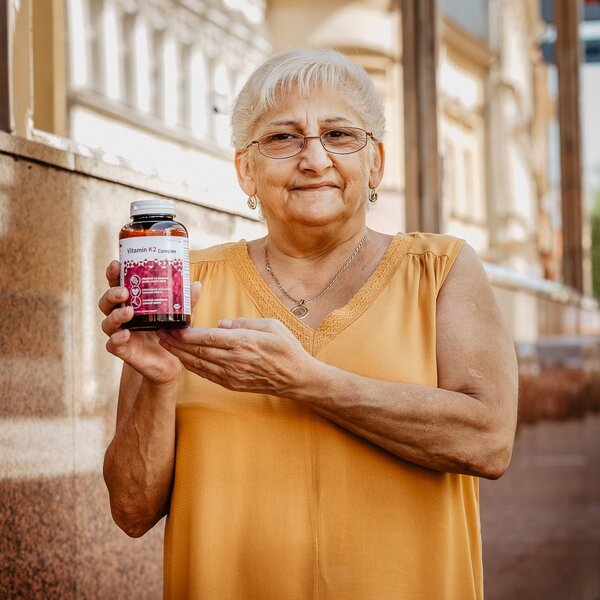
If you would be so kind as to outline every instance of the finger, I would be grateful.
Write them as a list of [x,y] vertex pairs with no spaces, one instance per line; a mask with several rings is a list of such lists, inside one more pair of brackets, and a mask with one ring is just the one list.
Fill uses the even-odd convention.
[[184,360],[189,363],[193,363],[198,359],[205,360],[212,363],[221,364],[231,360],[232,354],[230,349],[217,348],[213,347],[189,344],[183,344],[172,337],[168,338],[162,337],[159,332],[159,340],[164,347],[183,361]]
[[113,260],[108,266],[106,270],[106,278],[110,286],[113,287],[118,286],[120,282],[120,264],[118,260]]
[[124,307],[122,308],[118,308],[112,311],[102,322],[102,330],[109,336],[113,335],[117,331],[121,330],[123,324],[131,320],[134,315],[134,311],[132,307]]
[[127,300],[129,293],[127,289],[123,287],[112,287],[103,294],[98,303],[99,308],[107,316],[117,307]]
[[112,335],[111,335],[106,343],[106,349],[112,354],[122,359],[126,358],[129,352],[128,344],[131,334],[129,330],[125,329],[121,329]]
[[201,283],[197,281],[196,282],[192,282],[190,287],[191,297],[191,301],[192,309],[194,308],[198,301],[200,297],[201,287]]
[[222,329],[243,329],[275,333],[283,330],[287,331],[287,329],[281,322],[276,319],[266,318],[236,318],[234,319],[224,319],[218,321],[218,327]]
[[[214,362],[208,358],[200,358],[189,353],[181,349],[171,345],[163,339],[159,339],[159,344],[174,356],[179,359],[184,368],[212,382],[223,386],[228,387],[225,375],[225,369],[222,363],[218,361]],[[219,349],[218,352],[223,352],[226,356],[226,351]]]
[[[182,342],[174,335],[165,335],[161,329],[157,334],[160,341],[165,343],[169,348],[176,349],[180,352],[182,352],[192,357],[192,359],[198,357],[208,357],[209,352],[212,350],[219,350],[224,353],[231,352],[231,349],[228,349],[216,347],[197,344],[190,344]],[[177,354],[178,358],[182,357],[178,354]]]
[[191,346],[207,346],[217,348],[230,349],[234,348],[239,337],[239,332],[229,331],[213,328],[199,328],[190,327],[183,329],[164,330],[159,330],[158,334],[160,338],[180,347]]

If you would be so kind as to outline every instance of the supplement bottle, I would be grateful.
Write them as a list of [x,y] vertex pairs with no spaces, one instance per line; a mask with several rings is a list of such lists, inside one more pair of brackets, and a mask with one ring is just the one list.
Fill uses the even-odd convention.
[[191,323],[191,310],[188,236],[186,228],[175,220],[175,202],[171,200],[143,200],[132,202],[130,212],[132,220],[121,229],[119,239],[119,251],[121,267],[120,284],[129,290],[129,297],[124,306],[133,306],[135,316],[122,327],[134,330],[154,330],[162,328],[185,328]]

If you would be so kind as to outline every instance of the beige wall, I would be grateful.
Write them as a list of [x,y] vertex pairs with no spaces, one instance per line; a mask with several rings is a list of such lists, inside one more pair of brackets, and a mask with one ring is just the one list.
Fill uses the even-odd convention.
[[394,4],[383,0],[360,0],[350,3],[344,0],[324,2],[317,0],[269,0],[266,17],[274,52],[305,47],[333,48],[347,54],[351,60],[364,67],[372,78],[384,105],[386,118],[386,132],[384,140],[386,152],[384,176],[378,190],[379,201],[369,209],[368,225],[379,231],[392,234],[405,229],[403,113],[402,96],[402,74],[399,32],[400,27],[399,12]]

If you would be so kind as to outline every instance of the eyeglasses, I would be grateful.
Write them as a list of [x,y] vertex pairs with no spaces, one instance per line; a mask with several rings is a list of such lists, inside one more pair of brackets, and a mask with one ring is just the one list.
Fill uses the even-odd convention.
[[266,134],[248,144],[247,149],[252,145],[257,144],[259,152],[268,158],[279,159],[290,158],[299,154],[304,150],[308,139],[319,139],[324,149],[328,152],[336,154],[351,154],[362,150],[367,144],[369,138],[375,139],[372,133],[358,127],[344,127],[325,131],[319,136],[306,136],[297,133],[283,132],[277,132]]

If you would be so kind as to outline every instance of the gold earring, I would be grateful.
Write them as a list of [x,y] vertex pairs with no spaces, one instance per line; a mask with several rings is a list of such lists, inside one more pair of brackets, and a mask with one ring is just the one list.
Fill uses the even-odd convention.
[[376,190],[377,189],[371,188],[369,191],[369,202],[373,204],[377,202],[378,198],[378,194]]
[[256,196],[252,195],[248,197],[247,202],[248,207],[252,210],[256,209],[258,205],[258,200]]

